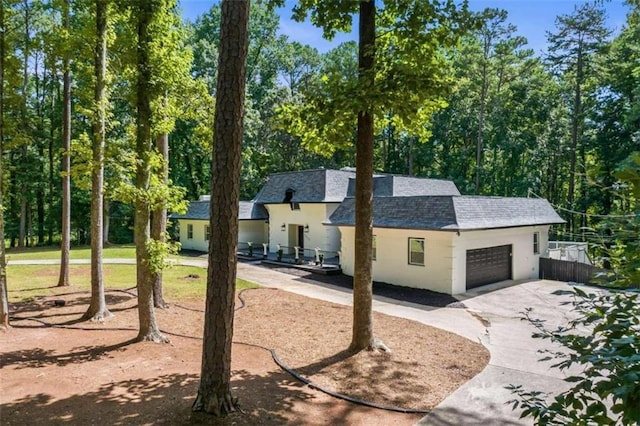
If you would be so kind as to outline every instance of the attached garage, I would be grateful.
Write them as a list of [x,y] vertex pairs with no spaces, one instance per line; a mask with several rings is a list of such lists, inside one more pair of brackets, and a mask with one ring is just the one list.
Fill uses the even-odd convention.
[[469,250],[466,251],[466,286],[467,290],[488,284],[512,279],[512,245],[503,245],[500,246]]

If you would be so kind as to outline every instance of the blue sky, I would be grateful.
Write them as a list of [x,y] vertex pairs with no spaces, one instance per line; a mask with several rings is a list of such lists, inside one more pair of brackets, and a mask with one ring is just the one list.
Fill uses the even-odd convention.
[[[567,0],[469,0],[470,7],[474,10],[481,10],[487,7],[504,9],[508,11],[509,21],[518,27],[518,35],[523,35],[528,39],[530,47],[538,54],[542,53],[546,47],[546,31],[554,31],[556,16],[571,13],[576,5],[585,1]],[[298,23],[291,20],[291,8],[295,1],[287,0],[287,7],[278,10],[281,19],[280,28],[281,33],[288,36],[290,40],[313,46],[324,53],[344,41],[355,39],[355,34],[338,34],[334,40],[330,41],[322,39],[322,32],[308,22]],[[608,25],[616,34],[624,24],[628,8],[622,0],[612,0],[604,4],[608,17]],[[217,0],[179,0],[185,18],[192,21],[202,14],[209,10],[212,5],[218,2]]]

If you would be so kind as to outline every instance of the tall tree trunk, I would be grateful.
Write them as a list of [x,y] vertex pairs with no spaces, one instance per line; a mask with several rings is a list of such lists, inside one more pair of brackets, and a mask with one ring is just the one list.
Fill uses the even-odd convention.
[[192,410],[223,415],[236,409],[236,402],[231,393],[230,382],[231,352],[233,329],[236,270],[236,253],[238,233],[238,220],[241,156],[243,126],[246,62],[248,43],[248,27],[250,4],[248,0],[223,0],[221,6],[222,15],[215,118],[211,184],[210,221],[211,237],[209,241],[209,261],[201,377],[198,393]]
[[90,319],[94,321],[102,321],[112,315],[107,307],[105,297],[103,275],[103,203],[104,181],[105,119],[106,102],[105,89],[107,50],[107,0],[96,0],[96,43],[94,47],[94,74],[95,78],[94,97],[95,109],[92,121],[93,144],[92,149],[92,187],[91,210],[91,300],[89,306],[82,319]]
[[137,120],[136,149],[137,162],[136,169],[136,187],[138,191],[135,202],[135,212],[134,227],[136,251],[139,325],[138,341],[168,342],[167,338],[161,333],[157,325],[153,303],[153,274],[151,269],[150,254],[147,245],[150,239],[150,202],[147,194],[150,186],[151,164],[150,157],[152,149],[151,138],[151,111],[150,100],[152,75],[151,71],[150,54],[152,37],[149,29],[153,16],[156,12],[154,0],[140,0],[137,4],[137,24],[138,36],[137,59],[138,78],[137,85]]
[[[4,223],[4,160],[3,156],[4,150],[4,83],[5,43],[5,31],[0,30],[0,328],[5,328],[9,327],[9,313],[7,288],[6,265],[5,246]],[[0,2],[0,28],[5,29],[4,14],[4,1]]]
[[[51,95],[50,127],[48,149],[49,169],[48,178],[49,191],[48,195],[50,208],[48,214],[48,236],[47,238],[49,246],[53,244],[53,237],[55,221],[54,215],[52,214],[55,189],[54,180],[54,146],[55,128],[54,124],[55,110],[55,101],[56,97],[54,91]],[[52,86],[55,86],[55,78],[54,71],[52,68],[51,73],[51,82]]]
[[[352,339],[349,349],[355,352],[365,349],[375,349],[377,345],[374,338],[373,329],[372,302],[372,240],[373,194],[374,129],[374,119],[371,111],[363,110],[358,113],[357,143],[356,150],[355,236],[355,247],[353,297],[353,322]],[[359,78],[361,90],[368,91],[372,89],[375,83],[375,20],[376,8],[374,0],[361,0],[359,8]]]
[[[167,213],[166,204],[162,203],[152,212],[151,238],[162,243],[166,243],[166,233]],[[168,185],[169,161],[169,151],[168,134],[164,133],[157,136],[156,143],[156,147],[163,160],[160,179],[163,185]],[[168,308],[163,296],[163,274],[161,270],[154,273],[153,294],[154,306],[157,308]]]
[[488,88],[487,65],[490,46],[490,40],[485,36],[484,42],[483,55],[482,72],[481,76],[482,80],[480,99],[480,106],[476,145],[476,161],[475,184],[474,188],[476,196],[480,194],[483,153],[484,139],[484,124],[486,108],[486,100]]
[[[28,110],[28,94],[29,76],[28,72],[29,68],[28,64],[30,53],[30,7],[27,0],[23,2],[24,14],[24,44],[23,57],[24,55],[21,109],[22,130],[25,134],[29,131]],[[27,206],[27,200],[28,186],[26,176],[23,176],[21,180],[19,199],[20,199],[20,211],[19,230],[18,247],[22,248],[26,246]],[[28,145],[26,141],[22,141],[22,161],[25,165],[28,160]]]
[[[569,152],[570,159],[569,184],[567,198],[568,208],[575,211],[575,187],[576,175],[577,153],[578,145],[580,137],[580,123],[582,112],[582,93],[581,95],[583,72],[583,66],[582,49],[579,45],[577,55],[577,62],[575,86],[573,105],[573,111],[571,123],[571,144]],[[570,233],[574,233],[576,228],[575,223],[575,216],[572,211],[568,216],[568,222],[567,226]]]
[[103,246],[109,244],[110,220],[110,203],[109,198],[103,197],[103,205],[104,203],[103,210]]
[[[70,78],[70,63],[69,54],[65,53],[63,57],[63,118],[62,141],[63,146],[62,161],[62,213],[61,256],[60,273],[58,282],[58,286],[69,286],[69,280],[70,237],[71,193],[70,170],[71,128],[71,101]],[[68,35],[70,31],[70,12],[69,0],[64,0],[63,5],[63,25]]]

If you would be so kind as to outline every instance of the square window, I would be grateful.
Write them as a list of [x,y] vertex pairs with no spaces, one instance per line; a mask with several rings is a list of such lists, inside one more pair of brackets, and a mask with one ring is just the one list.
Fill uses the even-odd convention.
[[205,225],[205,241],[208,241],[210,237],[210,227],[209,225]]
[[187,227],[187,239],[193,239],[193,226],[192,224],[188,224]]
[[539,232],[534,232],[533,235],[533,253],[535,254],[539,254],[540,252],[540,246],[539,241],[540,243],[539,235],[540,237]]
[[377,248],[376,235],[372,236],[372,260],[377,260]]
[[425,243],[423,238],[409,238],[409,264],[413,265],[424,266],[425,258]]

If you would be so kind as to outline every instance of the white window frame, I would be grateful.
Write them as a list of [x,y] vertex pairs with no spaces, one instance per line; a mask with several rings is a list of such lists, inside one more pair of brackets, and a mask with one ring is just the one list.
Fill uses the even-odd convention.
[[206,224],[204,226],[204,237],[205,241],[209,241],[210,237],[210,225]]
[[191,240],[192,238],[193,240],[193,224],[187,224],[187,239]]
[[[421,266],[425,266],[426,254],[426,247],[424,238],[410,237],[408,239],[408,261],[409,265]],[[419,252],[412,251],[412,242],[416,241],[422,245],[422,262],[414,261],[413,255],[414,253],[418,254]]]
[[536,254],[540,254],[540,232],[534,232],[533,235],[533,253]]

